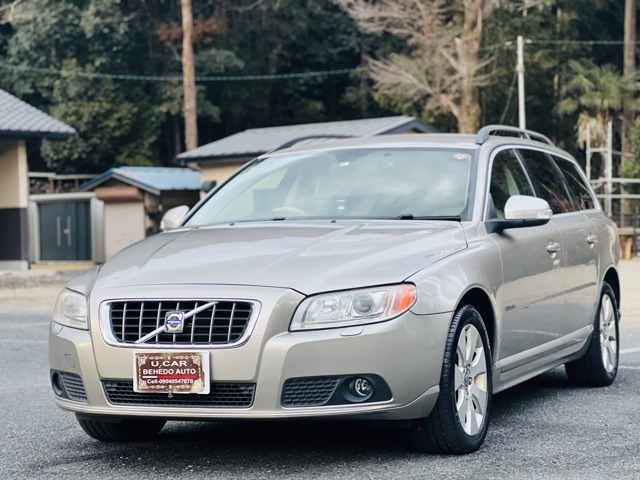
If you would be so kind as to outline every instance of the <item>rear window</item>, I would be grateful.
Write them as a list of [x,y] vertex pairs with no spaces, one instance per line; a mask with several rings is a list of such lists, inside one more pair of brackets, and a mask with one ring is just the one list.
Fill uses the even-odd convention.
[[529,176],[532,180],[536,195],[548,202],[554,214],[560,214],[575,211],[575,207],[561,173],[555,163],[550,156],[543,152],[539,151],[519,148],[518,152],[522,158]]
[[571,162],[565,159],[559,157],[553,156],[554,161],[562,173],[566,182],[568,188],[574,200],[574,202],[580,210],[589,210],[595,208],[595,201],[591,192],[586,182],[580,173],[577,166]]

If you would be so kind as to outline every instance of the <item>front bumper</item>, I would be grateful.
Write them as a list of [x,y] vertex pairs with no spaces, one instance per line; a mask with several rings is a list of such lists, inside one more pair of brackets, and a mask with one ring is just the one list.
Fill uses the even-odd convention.
[[[49,360],[51,370],[70,373],[80,376],[87,398],[76,401],[55,396],[56,403],[62,408],[83,414],[175,418],[256,418],[363,417],[382,419],[407,419],[423,417],[429,414],[438,396],[443,354],[451,314],[417,315],[409,312],[391,321],[358,327],[313,331],[289,332],[288,327],[296,307],[304,297],[298,293],[287,289],[254,287],[190,286],[181,292],[174,286],[155,286],[151,288],[131,287],[126,290],[126,298],[228,298],[258,299],[262,307],[252,334],[245,343],[233,348],[198,348],[210,352],[211,382],[216,383],[255,384],[252,402],[246,407],[159,406],[110,404],[105,391],[104,382],[132,382],[134,348],[107,344],[101,333],[97,317],[102,301],[123,298],[122,293],[106,289],[92,292],[90,308],[90,331],[83,331],[52,324],[49,340]],[[285,407],[282,400],[283,386],[288,379],[351,375],[367,375],[382,379],[391,393],[384,401],[336,404],[319,406]]]

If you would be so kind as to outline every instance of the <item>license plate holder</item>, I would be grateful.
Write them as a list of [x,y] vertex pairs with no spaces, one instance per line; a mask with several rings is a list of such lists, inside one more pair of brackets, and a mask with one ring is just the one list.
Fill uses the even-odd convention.
[[141,393],[193,394],[210,394],[210,373],[209,352],[203,351],[175,351],[135,350],[133,358],[133,386],[134,392]]

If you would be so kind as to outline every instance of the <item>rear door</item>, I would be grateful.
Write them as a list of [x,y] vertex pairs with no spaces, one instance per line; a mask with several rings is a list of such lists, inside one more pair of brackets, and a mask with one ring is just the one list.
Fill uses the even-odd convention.
[[602,215],[596,207],[596,201],[587,185],[586,180],[575,163],[567,159],[556,156],[551,156],[561,172],[579,215],[566,216],[573,218],[573,223],[566,226],[571,229],[562,235],[567,238],[565,245],[565,259],[566,263],[565,280],[565,307],[567,311],[567,318],[571,318],[575,315],[575,329],[585,325],[590,325],[593,320],[598,294],[598,284],[600,267],[598,253],[600,244],[606,241],[607,237],[599,238],[598,231]]
[[[562,316],[545,325],[548,330],[558,338],[570,334],[591,323],[597,287],[596,238],[595,226],[587,217],[582,209],[583,200],[571,190],[563,172],[571,172],[573,166],[567,159],[554,158],[541,151],[519,148],[518,152],[522,157],[538,196],[548,201],[553,211],[554,215],[551,221],[561,232],[561,256],[563,265],[563,293],[564,303]],[[577,173],[573,168],[573,174]]]

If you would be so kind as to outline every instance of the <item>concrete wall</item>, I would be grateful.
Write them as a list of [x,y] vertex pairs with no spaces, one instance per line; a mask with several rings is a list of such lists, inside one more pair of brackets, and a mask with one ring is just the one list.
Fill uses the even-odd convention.
[[105,203],[104,212],[105,257],[108,259],[116,253],[126,247],[145,238],[145,213],[144,204],[141,200],[137,202]]
[[0,270],[25,270],[29,268],[29,243],[28,206],[29,197],[28,174],[28,168],[25,141],[7,140],[0,140]]

